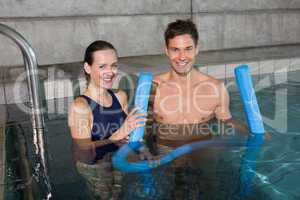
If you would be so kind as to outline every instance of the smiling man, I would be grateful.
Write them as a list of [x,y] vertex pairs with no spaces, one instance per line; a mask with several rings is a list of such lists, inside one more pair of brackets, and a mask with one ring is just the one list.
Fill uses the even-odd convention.
[[[155,131],[158,143],[170,146],[176,146],[199,139],[206,139],[211,136],[212,132],[208,123],[211,119],[215,118],[220,122],[229,122],[231,118],[231,114],[229,108],[229,96],[227,90],[222,82],[208,75],[201,72],[194,68],[195,59],[199,51],[198,38],[198,32],[194,23],[189,20],[178,20],[169,24],[165,32],[165,51],[170,63],[170,71],[158,75],[153,79],[157,86],[153,106],[155,125]],[[212,134],[221,134],[219,130]],[[227,127],[229,131],[233,131],[233,128]],[[223,126],[222,134],[226,134]]]
[[[164,35],[165,39],[165,51],[170,63],[170,70],[154,77],[155,86],[150,99],[150,107],[153,111],[154,122],[152,126],[153,130],[149,132],[154,134],[156,140],[157,150],[159,154],[166,154],[175,147],[195,141],[211,139],[213,134],[232,134],[233,129],[233,125],[229,125],[225,128],[217,128],[218,130],[211,129],[211,121],[216,118],[220,125],[231,121],[231,114],[229,108],[229,96],[224,83],[208,75],[201,72],[194,68],[195,59],[199,51],[198,36],[198,32],[194,23],[189,20],[177,20],[177,21],[169,23]],[[213,182],[200,180],[215,180],[215,172],[211,173],[216,167],[216,152],[206,149],[202,149],[176,159],[173,165],[175,165],[175,178],[174,182],[181,182],[185,184],[175,186],[174,199],[183,199],[185,194],[189,194],[189,199],[199,199],[199,195],[204,191],[208,191],[201,199],[212,199],[214,192],[215,186]],[[192,176],[187,180],[179,177]]]

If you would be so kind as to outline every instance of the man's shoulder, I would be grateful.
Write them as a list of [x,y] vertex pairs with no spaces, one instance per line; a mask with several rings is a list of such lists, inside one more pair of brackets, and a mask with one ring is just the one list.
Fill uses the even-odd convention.
[[196,70],[195,75],[196,79],[198,83],[208,82],[214,84],[214,85],[218,85],[222,84],[222,81],[214,77],[204,73],[197,71]]
[[160,84],[168,81],[169,76],[169,72],[165,72],[158,74],[153,77],[153,82],[157,83],[155,84]]

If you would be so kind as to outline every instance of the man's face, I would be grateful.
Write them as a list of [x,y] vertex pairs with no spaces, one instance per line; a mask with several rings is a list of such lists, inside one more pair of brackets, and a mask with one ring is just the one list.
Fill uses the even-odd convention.
[[195,62],[195,58],[198,52],[198,48],[189,34],[185,34],[183,35],[179,35],[171,39],[169,39],[169,43],[165,50],[168,57],[170,61],[172,68],[178,75],[185,76],[192,70],[194,62]]

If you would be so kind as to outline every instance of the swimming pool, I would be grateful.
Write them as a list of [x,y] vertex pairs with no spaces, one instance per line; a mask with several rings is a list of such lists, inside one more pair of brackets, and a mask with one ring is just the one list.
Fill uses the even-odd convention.
[[[181,199],[241,199],[241,192],[244,163],[250,160],[246,158],[248,152],[255,152],[250,162],[253,177],[248,182],[251,192],[247,198],[254,199],[300,199],[300,188],[297,181],[300,177],[300,143],[300,114],[300,83],[298,79],[300,71],[296,71],[285,74],[262,75],[254,77],[254,83],[256,87],[258,101],[264,118],[266,130],[272,134],[272,138],[257,148],[247,148],[247,136],[234,136],[231,141],[238,139],[244,141],[244,145],[213,146],[198,150],[180,159],[188,162],[197,160],[193,166],[178,167],[176,162],[161,167],[150,173],[126,174],[122,182],[121,199],[173,199],[177,197]],[[8,126],[6,133],[8,137],[6,142],[7,150],[6,187],[6,199],[41,198],[47,193],[47,189],[42,172],[31,170],[38,165],[38,161],[34,156],[32,144],[31,123],[24,118],[24,122],[16,122]],[[84,181],[77,174],[71,158],[71,140],[67,126],[66,115],[67,106],[61,106],[60,114],[49,115],[49,118],[46,122],[46,138],[49,176],[52,187],[52,194],[55,199],[89,199],[89,193],[86,189]],[[231,109],[234,117],[244,121],[244,116],[239,95],[229,78],[225,84],[230,85]],[[46,104],[68,105],[71,100],[66,98],[49,101]],[[279,84],[276,84],[279,79],[287,79]],[[265,88],[269,83],[275,83],[275,85]],[[25,150],[25,154],[19,154]],[[228,136],[218,136],[223,138]]]

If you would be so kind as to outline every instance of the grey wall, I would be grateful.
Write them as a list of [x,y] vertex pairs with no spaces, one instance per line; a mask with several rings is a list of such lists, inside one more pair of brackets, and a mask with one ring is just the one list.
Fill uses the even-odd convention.
[[[38,1],[32,0],[0,0],[0,22],[8,25],[16,29],[31,43],[37,54],[39,64],[45,64],[64,63],[81,61],[85,47],[91,42],[97,39],[104,39],[112,42],[119,51],[120,56],[147,55],[162,53],[163,39],[163,32],[167,23],[178,18],[187,18],[191,16],[199,28],[201,50],[209,50],[290,44],[299,43],[300,39],[300,0],[178,0],[140,0],[136,1],[126,0],[93,0],[85,1],[67,0],[63,1],[59,0]],[[11,41],[0,35],[0,66],[11,66],[23,64],[21,55]]]

